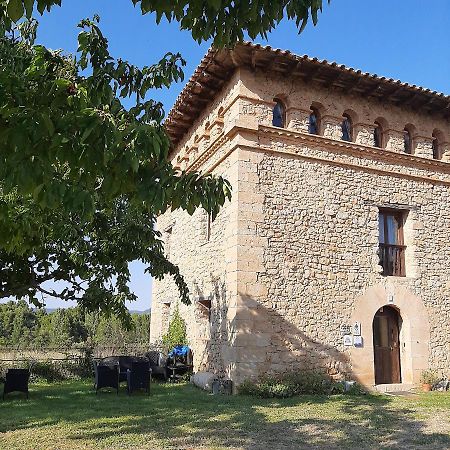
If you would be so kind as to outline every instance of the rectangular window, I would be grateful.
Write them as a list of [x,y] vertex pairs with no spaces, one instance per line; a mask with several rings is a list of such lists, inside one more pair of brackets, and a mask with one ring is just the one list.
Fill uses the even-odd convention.
[[403,233],[404,213],[400,211],[380,209],[379,216],[379,248],[380,264],[383,268],[383,275],[388,276],[405,276],[405,251],[406,247],[404,244]]

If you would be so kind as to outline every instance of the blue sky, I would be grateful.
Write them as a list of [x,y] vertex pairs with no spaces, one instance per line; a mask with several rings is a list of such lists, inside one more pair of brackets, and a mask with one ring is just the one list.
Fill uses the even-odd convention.
[[[315,28],[310,23],[302,34],[298,35],[294,22],[283,21],[268,37],[268,41],[257,38],[257,42],[332,61],[380,75],[387,76],[449,94],[450,86],[450,0],[379,0],[375,1],[347,0],[332,0],[330,5],[326,4]],[[72,53],[76,51],[77,22],[98,12],[101,18],[101,27],[110,44],[110,53],[137,65],[149,65],[159,60],[167,51],[180,52],[187,61],[185,72],[187,80],[210,45],[209,43],[197,44],[188,32],[179,31],[177,23],[156,25],[154,15],[141,16],[139,8],[133,8],[131,0],[63,0],[63,8],[55,7],[51,13],[39,18],[38,42],[54,49],[60,48]],[[131,265],[132,275],[131,285],[139,299],[131,305],[130,309],[145,310],[151,306],[151,278],[144,274],[144,266],[136,261]],[[168,89],[155,92],[153,98],[162,101],[168,111],[182,88],[183,82]],[[61,302],[51,300],[47,302],[48,307],[63,306]]]

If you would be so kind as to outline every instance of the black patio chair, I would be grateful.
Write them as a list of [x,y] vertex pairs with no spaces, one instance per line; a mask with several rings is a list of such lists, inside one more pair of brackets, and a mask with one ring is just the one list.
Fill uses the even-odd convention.
[[127,371],[131,370],[131,366],[133,362],[142,361],[147,361],[149,360],[145,357],[129,356],[122,355],[118,356],[111,356],[102,358],[99,362],[103,365],[107,365],[111,367],[115,366],[119,366],[119,383],[127,381]]
[[29,398],[28,383],[29,383],[30,371],[27,369],[8,369],[5,380],[3,394],[3,401],[6,394],[12,392],[25,392],[27,400]]
[[118,394],[119,388],[119,365],[112,365],[104,364],[94,361],[95,380],[94,385],[95,390],[97,395],[99,389],[109,387],[116,389],[116,393]]
[[133,361],[131,364],[131,369],[128,370],[127,375],[127,392],[129,396],[133,391],[139,389],[145,389],[147,393],[150,393],[151,374],[152,372],[148,360],[146,361]]

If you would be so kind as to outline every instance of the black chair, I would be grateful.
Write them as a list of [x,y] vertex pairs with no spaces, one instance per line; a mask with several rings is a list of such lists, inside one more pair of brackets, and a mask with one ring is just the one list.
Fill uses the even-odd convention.
[[106,387],[110,387],[116,389],[116,393],[118,394],[119,388],[119,367],[116,363],[115,365],[105,364],[94,361],[95,380],[94,385],[95,390],[97,395],[99,389]]
[[103,365],[107,365],[111,367],[118,366],[119,370],[119,383],[127,381],[127,373],[131,368],[133,362],[144,361],[148,362],[148,359],[144,357],[129,356],[125,356],[111,356],[101,359],[100,363]]
[[152,377],[156,376],[161,375],[166,382],[168,378],[167,359],[161,352],[157,351],[150,351],[145,353],[145,357],[147,357],[149,361],[152,372]]
[[148,361],[133,361],[131,364],[131,369],[128,370],[127,375],[127,392],[129,396],[134,390],[141,389],[145,389],[147,393],[150,393],[151,373],[150,365]]
[[3,401],[6,394],[12,392],[25,392],[27,400],[29,396],[28,383],[29,383],[30,371],[27,369],[8,369],[5,380],[4,386],[3,397]]
[[132,365],[134,362],[143,361],[147,362],[147,360],[139,357],[133,356],[119,356],[118,359],[119,359],[120,375],[120,382],[129,380],[128,379],[128,372],[132,369]]

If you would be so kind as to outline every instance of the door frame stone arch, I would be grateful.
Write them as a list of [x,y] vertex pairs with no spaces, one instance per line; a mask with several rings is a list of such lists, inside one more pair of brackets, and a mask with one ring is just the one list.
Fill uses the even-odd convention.
[[400,359],[402,374],[402,383],[409,384],[415,384],[419,382],[421,372],[428,368],[430,332],[428,313],[422,300],[404,286],[386,285],[378,284],[368,289],[361,297],[357,298],[351,318],[351,323],[360,322],[363,341],[362,347],[351,347],[350,354],[353,374],[359,382],[367,386],[374,386],[375,384],[373,337],[372,322],[377,310],[384,306],[391,306],[397,309],[402,319],[402,328],[400,332]]

